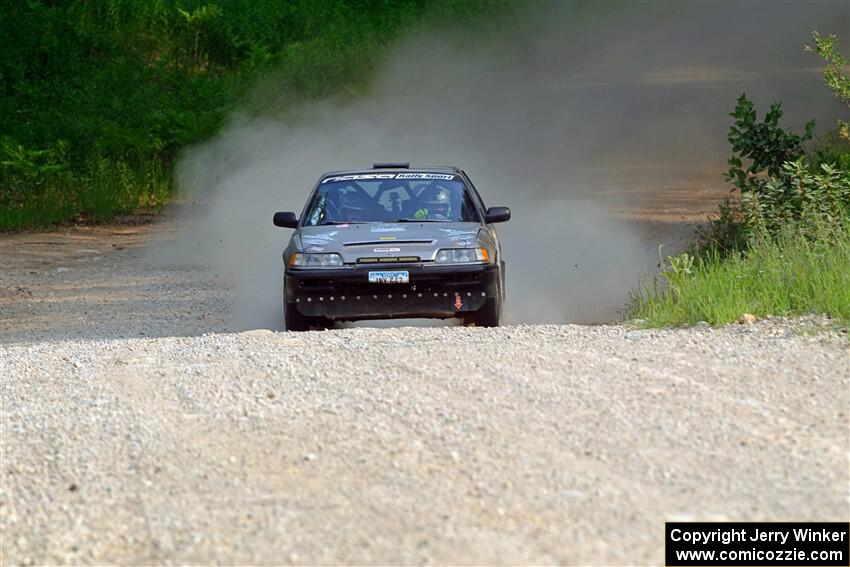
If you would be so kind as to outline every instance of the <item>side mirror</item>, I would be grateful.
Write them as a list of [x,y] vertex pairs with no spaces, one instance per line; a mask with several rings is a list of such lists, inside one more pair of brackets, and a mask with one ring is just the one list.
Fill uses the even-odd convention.
[[510,209],[506,207],[492,207],[487,209],[485,216],[485,222],[488,224],[504,222],[508,221],[511,217]]
[[298,223],[298,219],[294,212],[276,212],[273,218],[273,222],[275,226],[285,228],[296,228]]

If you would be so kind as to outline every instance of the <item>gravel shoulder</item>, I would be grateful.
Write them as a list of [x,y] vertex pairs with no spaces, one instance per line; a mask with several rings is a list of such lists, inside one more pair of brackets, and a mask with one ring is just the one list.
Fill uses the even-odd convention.
[[169,215],[155,223],[143,218],[129,224],[70,228],[42,233],[0,234],[0,343],[17,343],[47,340],[125,338],[130,337],[196,335],[204,332],[225,331],[230,300],[228,283],[189,262],[170,263],[151,259],[150,249],[172,246],[182,230],[175,215]]
[[300,334],[266,331],[226,332],[227,286],[197,269],[146,263],[144,243],[169,236],[168,223],[156,227],[89,229],[52,234],[3,236],[0,258],[0,384],[2,388],[0,475],[0,552],[3,564],[83,563],[396,564],[661,564],[664,520],[849,520],[850,366],[846,336],[808,330],[819,321],[770,321],[718,329],[636,330],[625,326],[522,325],[491,329],[450,327],[354,328]]

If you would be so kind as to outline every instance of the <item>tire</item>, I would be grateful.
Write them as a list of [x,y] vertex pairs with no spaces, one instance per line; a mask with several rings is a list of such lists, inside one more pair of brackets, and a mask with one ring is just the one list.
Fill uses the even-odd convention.
[[285,329],[288,331],[302,332],[312,330],[325,330],[334,327],[334,321],[325,317],[311,317],[301,314],[294,303],[290,303],[286,301],[285,279],[284,278],[283,291],[283,301],[284,321]]
[[495,298],[488,298],[485,302],[483,306],[476,311],[466,316],[463,320],[467,326],[489,327],[498,327],[500,322],[501,308],[501,302]]
[[312,330],[324,330],[332,328],[334,324],[332,320],[324,317],[311,317],[302,315],[297,309],[294,303],[284,303],[284,322],[287,331],[291,331],[300,332]]
[[503,299],[501,280],[498,285],[498,292],[495,297],[487,298],[481,308],[474,312],[470,313],[464,317],[464,324],[467,326],[490,327],[498,327],[500,323],[502,304],[502,297]]
[[296,308],[295,304],[289,303],[284,303],[284,319],[286,330],[300,332],[310,330],[310,318],[303,315]]

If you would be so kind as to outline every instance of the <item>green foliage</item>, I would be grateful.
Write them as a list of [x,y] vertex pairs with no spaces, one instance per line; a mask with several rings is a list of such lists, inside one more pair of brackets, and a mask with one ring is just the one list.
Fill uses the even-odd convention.
[[719,212],[717,218],[710,220],[707,231],[698,231],[698,237],[695,253],[700,255],[709,252],[726,253],[743,250],[748,246],[751,234],[751,227],[743,221],[743,214],[740,199],[726,198],[719,206]]
[[[59,0],[51,2],[17,1],[0,3],[0,163],[0,229],[50,224],[75,218],[104,219],[114,214],[161,202],[179,149],[211,136],[263,75],[275,76],[276,102],[286,105],[343,91],[365,82],[385,51],[399,35],[432,18],[457,22],[497,12],[489,0],[459,3],[448,0]],[[254,100],[255,108],[266,101]]]
[[843,138],[841,134],[843,123],[839,121],[837,130],[827,133],[816,148],[810,153],[811,165],[812,168],[818,168],[823,164],[828,164],[843,170],[850,170],[850,139]]
[[[838,40],[835,35],[821,36],[816,30],[812,35],[816,45],[814,49],[809,46],[805,46],[805,50],[815,52],[823,58],[826,63],[824,70],[824,82],[842,102],[850,108],[850,75],[847,71],[850,61],[841,55],[838,45]],[[843,120],[838,120],[837,138],[845,143],[841,156],[850,162],[850,153],[847,149],[846,143],[850,143],[850,123]],[[850,167],[850,163],[844,163],[842,167]]]
[[[850,108],[850,74],[848,70],[850,63],[839,51],[838,40],[835,35],[822,36],[816,31],[812,33],[815,43],[815,49],[806,45],[806,50],[815,52],[823,58],[826,63],[824,70],[824,82],[833,92],[837,98]],[[850,170],[850,122],[838,119],[836,132],[828,134],[823,143],[814,152],[812,165],[831,164],[838,168],[846,171]]]
[[804,156],[795,161],[783,163],[781,176],[772,177],[767,182],[762,192],[745,194],[742,198],[745,224],[754,229],[763,231],[769,236],[779,235],[786,226],[798,226],[804,235],[814,231],[815,227],[838,225],[850,216],[850,170],[843,170],[826,163],[820,165],[820,171],[811,171]]
[[[815,48],[806,45],[806,50],[815,52],[823,58],[826,63],[824,71],[824,82],[842,102],[850,108],[850,74],[847,70],[850,63],[839,51],[838,40],[835,35],[822,36],[815,30],[812,35],[815,43]],[[839,137],[846,141],[850,141],[850,126],[848,122],[839,120]]]
[[[762,123],[757,122],[757,115],[752,102],[743,93],[738,99],[735,110],[729,115],[736,119],[729,132],[728,138],[734,155],[728,160],[729,168],[725,178],[743,194],[748,192],[763,193],[767,180],[765,176],[777,176],[781,174],[783,164],[789,161],[794,161],[804,154],[803,143],[811,139],[815,121],[808,122],[805,127],[805,133],[801,136],[786,131],[779,126],[779,121],[783,115],[780,102],[772,104]],[[744,160],[750,160],[750,165],[744,168]]]
[[818,225],[816,237],[812,237],[812,226],[804,234],[799,227],[792,225],[775,238],[757,238],[748,250],[722,255],[716,250],[697,258],[686,253],[671,257],[661,275],[663,279],[646,284],[632,296],[631,316],[650,326],[694,324],[702,320],[714,325],[733,322],[745,312],[761,316],[789,316],[809,313],[824,314],[848,323],[850,316],[850,222],[842,226]]
[[850,73],[846,72],[850,62],[840,54],[836,35],[821,36],[816,30],[812,35],[816,45],[815,50],[827,63],[824,73],[825,84],[850,108]]
[[755,234],[778,235],[782,229],[792,223],[808,225],[836,221],[850,215],[850,152],[846,143],[830,138],[809,156],[803,144],[811,139],[814,121],[807,122],[803,136],[781,129],[779,124],[782,114],[780,103],[773,103],[763,122],[758,122],[754,105],[742,94],[731,116],[735,119],[728,136],[733,152],[725,178],[738,190],[739,200],[727,200],[721,205],[718,218],[712,221],[700,245],[701,253],[708,251],[731,252],[745,249]]

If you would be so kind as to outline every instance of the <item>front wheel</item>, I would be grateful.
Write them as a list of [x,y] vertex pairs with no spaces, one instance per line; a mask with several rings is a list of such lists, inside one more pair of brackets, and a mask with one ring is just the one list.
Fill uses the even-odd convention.
[[285,326],[287,331],[305,331],[309,330],[309,318],[301,314],[296,308],[295,304],[289,303],[284,303],[284,318]]
[[501,302],[499,298],[488,298],[478,310],[470,313],[464,317],[464,324],[468,326],[489,327],[498,327],[500,323],[501,309]]
[[312,329],[321,330],[327,329],[334,325],[332,321],[323,317],[311,317],[305,316],[299,312],[295,304],[284,302],[284,322],[287,331],[292,331],[299,332],[308,331]]
[[497,284],[497,292],[495,297],[487,298],[482,306],[476,311],[467,314],[464,318],[464,324],[467,326],[492,327],[498,327],[500,323],[503,299],[503,290],[501,276]]

